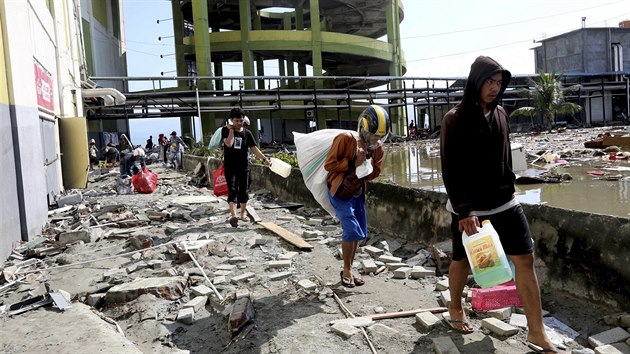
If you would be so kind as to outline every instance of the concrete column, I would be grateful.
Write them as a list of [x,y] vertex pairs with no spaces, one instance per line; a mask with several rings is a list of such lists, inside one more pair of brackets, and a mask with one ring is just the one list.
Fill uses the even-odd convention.
[[[310,0],[311,27],[312,37],[312,52],[313,74],[315,76],[320,76],[323,74],[322,63],[321,38],[321,31],[319,5],[319,0]],[[318,82],[318,87],[321,87],[321,82]]]
[[[389,68],[389,75],[400,77],[402,74],[400,59],[400,55],[399,20],[399,0],[386,0],[386,12],[387,38],[388,42],[392,47],[392,56]],[[406,121],[402,109],[399,107],[390,110],[390,119],[392,123],[392,131],[398,135],[405,135]],[[392,89],[402,89],[402,82],[399,80],[390,83]],[[395,100],[396,103],[400,103],[400,100]]]
[[[283,24],[284,22],[284,30],[288,30],[288,31],[292,30],[292,13],[286,13],[284,15]],[[294,62],[289,59],[291,58],[288,58],[286,62],[287,68],[287,76],[295,76]],[[289,88],[295,88],[295,84],[294,80],[289,80],[288,84]]]
[[[264,60],[262,56],[257,56],[256,59],[256,75],[259,76],[264,76]],[[256,11],[254,19],[254,30],[261,30],[262,28],[260,12]],[[258,89],[265,89],[264,80],[259,78],[258,83]]]
[[[242,54],[243,76],[254,76],[254,71],[253,54],[249,47],[250,38],[252,22],[250,0],[239,0],[240,29],[241,35],[241,46]],[[245,89],[254,89],[254,82],[249,80],[245,80],[244,85]]]
[[[183,43],[184,33],[183,29],[184,27],[184,23],[181,8],[179,1],[172,1],[172,9],[174,41],[175,50],[176,66],[176,70],[177,76],[188,76],[187,67],[185,59],[184,47]],[[187,86],[188,84],[186,80],[178,80],[178,86],[183,87]]]
[[[206,0],[192,0],[194,28],[195,33],[194,37],[196,60],[197,76],[212,76],[211,59],[211,45],[209,35],[208,8]],[[212,82],[208,80],[199,81],[199,89],[203,90],[208,89],[212,89]]]
[[[295,9],[296,23],[296,30],[299,31],[303,31],[304,29],[304,12],[303,8],[299,7]],[[302,62],[298,62],[298,75],[301,76],[305,76],[307,75],[306,64]],[[300,86],[301,88],[305,88],[305,84],[303,81]]]

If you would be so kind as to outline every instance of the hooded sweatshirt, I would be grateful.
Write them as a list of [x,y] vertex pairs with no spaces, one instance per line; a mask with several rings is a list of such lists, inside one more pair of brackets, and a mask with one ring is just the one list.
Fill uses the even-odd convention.
[[[506,111],[497,103],[511,80],[511,74],[490,57],[480,56],[473,62],[466,84],[462,101],[443,117],[441,131],[441,153],[442,177],[453,209],[460,219],[470,216],[475,211],[491,210],[509,202],[513,197],[515,176],[512,170],[511,151],[509,139],[509,129]],[[503,76],[502,86],[496,98],[490,105],[490,123],[484,115],[483,108],[479,103],[482,85],[489,77],[501,72]]]

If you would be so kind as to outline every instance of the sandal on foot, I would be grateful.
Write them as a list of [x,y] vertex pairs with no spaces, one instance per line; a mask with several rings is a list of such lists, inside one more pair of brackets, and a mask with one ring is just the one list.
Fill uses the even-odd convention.
[[230,226],[231,225],[233,227],[237,227],[238,225],[238,218],[235,216],[234,216],[229,219]]
[[353,277],[344,277],[343,275],[343,271],[340,272],[341,283],[344,287],[351,288],[355,287],[355,284],[352,278]]
[[558,353],[560,349],[558,347],[557,349],[551,348],[544,348],[529,341],[526,342],[528,343],[526,343],[528,347],[537,353]]
[[352,278],[355,285],[356,286],[361,286],[365,284],[365,280],[360,276],[355,276],[353,273]]
[[452,329],[458,332],[466,334],[474,332],[474,330],[473,329],[469,330],[463,329],[465,328],[459,328],[455,326],[459,324],[466,325],[470,325],[470,323],[466,320],[455,320],[448,318],[443,318],[444,322]]
[[241,219],[240,220],[244,222],[250,222],[250,219],[248,217],[244,216],[243,216],[239,218]]

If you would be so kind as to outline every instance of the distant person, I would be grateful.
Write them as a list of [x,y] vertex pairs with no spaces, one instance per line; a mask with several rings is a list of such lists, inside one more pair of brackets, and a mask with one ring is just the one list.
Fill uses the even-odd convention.
[[414,122],[412,121],[409,125],[408,129],[410,138],[414,138],[416,135],[416,128]]
[[222,130],[222,136],[224,155],[224,172],[229,191],[227,201],[229,205],[230,217],[228,221],[232,227],[238,227],[237,204],[240,204],[240,220],[248,222],[246,207],[249,197],[247,192],[248,184],[248,178],[250,166],[248,156],[250,150],[258,157],[264,161],[267,166],[271,162],[259,149],[256,141],[252,133],[243,126],[245,114],[241,108],[233,108],[230,112],[231,124],[227,124]]
[[119,161],[120,155],[119,151],[115,146],[113,143],[109,143],[102,149],[103,156],[109,165],[110,164],[115,165],[115,163]]
[[98,155],[98,148],[97,150],[95,139],[90,139],[89,144],[89,153],[90,169],[93,169],[95,165],[98,165],[98,158],[97,153]]
[[153,148],[154,144],[152,140],[152,136],[150,136],[148,140],[147,138],[145,149],[148,151],[151,151]]
[[[366,239],[368,234],[366,205],[365,207],[367,181],[375,179],[380,175],[384,158],[383,142],[392,130],[388,114],[382,107],[372,104],[359,115],[358,124],[359,141],[349,132],[339,133],[334,139],[323,166],[327,172],[327,181],[329,189],[328,198],[333,207],[342,227],[342,243],[343,269],[340,273],[341,285],[349,288],[364,285],[366,280],[352,272],[352,266],[359,241]],[[372,172],[358,179],[355,169],[371,157]]]
[[177,135],[176,131],[172,131],[170,140],[169,138],[170,150],[170,156],[169,160],[177,170],[182,170],[183,168],[182,162],[183,158],[183,152],[187,147],[182,138]]
[[461,102],[447,113],[442,121],[441,136],[441,154],[442,176],[448,196],[447,208],[452,214],[452,236],[453,252],[449,275],[451,301],[448,309],[451,327],[461,332],[468,333],[473,331],[462,306],[462,292],[467,280],[470,270],[462,240],[462,230],[471,235],[477,233],[481,220],[489,219],[497,232],[505,251],[515,266],[515,277],[518,294],[523,304],[528,326],[527,345],[536,352],[557,352],[557,348],[548,337],[543,325],[540,290],[534,267],[534,245],[526,217],[521,206],[514,196],[515,189],[514,185],[515,177],[512,167],[508,120],[508,116],[499,102],[511,78],[511,73],[490,57],[480,56],[472,64]]
[[167,137],[162,133],[160,133],[158,139],[158,143],[160,146],[160,156],[163,161],[164,165],[166,165],[168,161],[168,154],[169,142]]

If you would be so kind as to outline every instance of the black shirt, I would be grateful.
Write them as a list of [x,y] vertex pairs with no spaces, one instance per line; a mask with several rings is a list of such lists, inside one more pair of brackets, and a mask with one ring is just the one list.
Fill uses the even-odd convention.
[[[228,147],[223,144],[224,158],[224,165],[226,169],[242,168],[247,169],[249,168],[248,161],[248,153],[249,149],[257,145],[257,143],[253,135],[249,130],[244,128],[241,132],[234,131],[234,141],[232,147]],[[222,132],[222,141],[229,136],[229,130],[227,127],[223,127]]]

